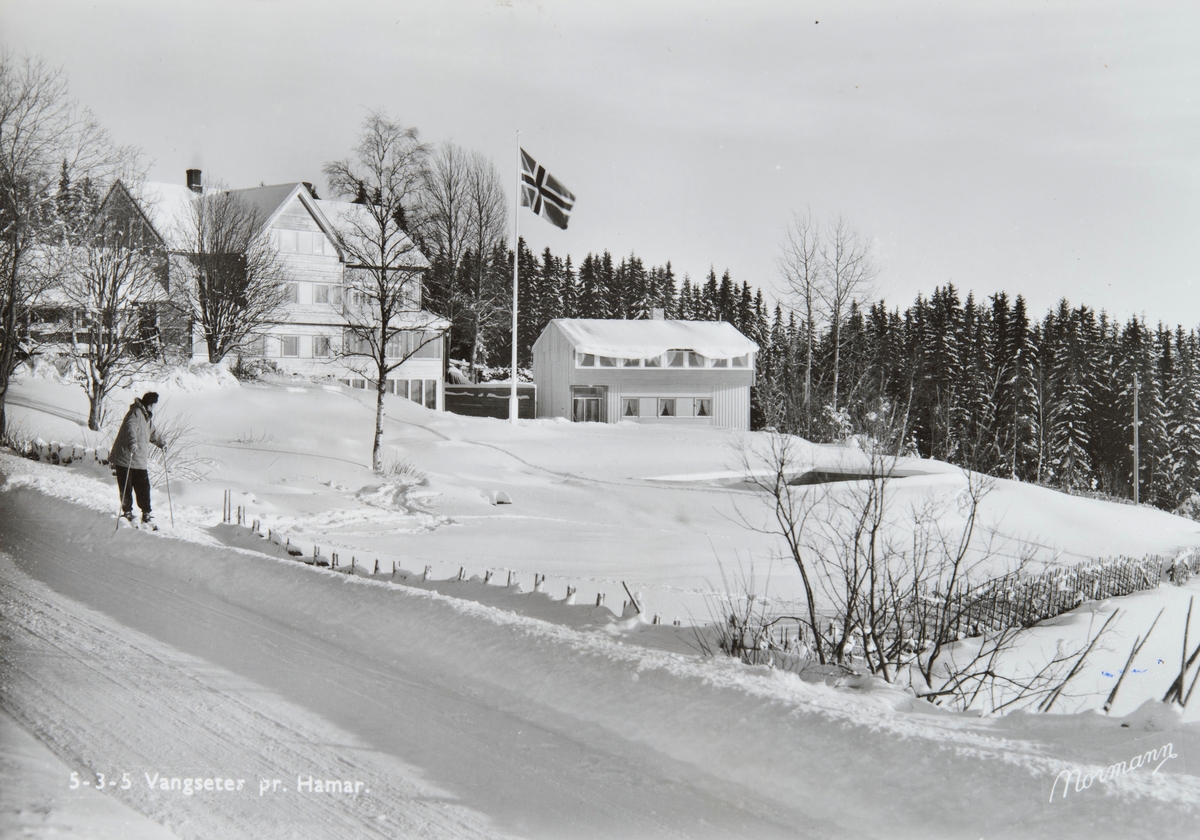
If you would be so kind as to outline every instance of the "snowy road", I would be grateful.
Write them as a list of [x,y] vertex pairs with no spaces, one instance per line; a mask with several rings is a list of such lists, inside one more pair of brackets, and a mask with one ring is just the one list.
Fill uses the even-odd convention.
[[[636,745],[621,742],[489,687],[452,684],[428,661],[409,661],[391,670],[338,644],[226,603],[182,580],[148,572],[104,548],[139,539],[169,550],[174,544],[148,535],[122,531],[112,540],[110,522],[59,502],[1,493],[2,555],[4,706],[74,767],[107,773],[110,781],[128,771],[133,787],[107,792],[186,837],[197,836],[258,837],[481,837],[507,833],[546,837],[679,836],[798,836],[791,826],[818,827],[810,817],[775,806]],[[242,793],[167,794],[149,789],[145,775],[245,778]],[[361,797],[311,794],[294,791],[297,776],[366,781]],[[289,789],[259,796],[259,780],[277,778]]]
[[[1048,813],[1043,798],[1064,757],[1018,734],[960,718],[895,711],[890,700],[855,697],[782,677],[635,648],[482,606],[169,537],[114,529],[106,515],[19,488],[0,492],[0,657],[3,708],[85,778],[98,771],[117,784],[104,792],[183,837],[603,837],[1188,836],[1198,789],[1195,776],[1175,776],[1146,793],[1131,789]],[[186,793],[150,786],[162,778],[245,779],[243,790]],[[359,786],[353,795],[296,790],[309,777]]]

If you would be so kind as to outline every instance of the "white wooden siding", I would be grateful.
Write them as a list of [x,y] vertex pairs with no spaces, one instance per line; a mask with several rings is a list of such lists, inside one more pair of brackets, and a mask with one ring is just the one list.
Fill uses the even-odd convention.
[[272,228],[294,230],[319,231],[320,227],[307,208],[297,195],[281,210],[272,222]]
[[750,386],[717,388],[714,393],[713,417],[715,426],[745,430],[750,430]]
[[563,334],[552,322],[536,341],[533,350],[533,364],[536,387],[536,416],[540,418],[557,417],[571,417],[571,368],[575,353]]
[[607,422],[620,422],[622,397],[655,398],[713,398],[713,418],[678,417],[665,419],[656,417],[638,418],[637,422],[656,424],[677,423],[691,425],[707,425],[748,430],[750,417],[750,391],[755,375],[753,369],[673,369],[575,367],[575,350],[564,333],[551,321],[533,347],[534,376],[537,387],[537,418],[572,417],[572,386],[606,387],[607,395],[605,406]]

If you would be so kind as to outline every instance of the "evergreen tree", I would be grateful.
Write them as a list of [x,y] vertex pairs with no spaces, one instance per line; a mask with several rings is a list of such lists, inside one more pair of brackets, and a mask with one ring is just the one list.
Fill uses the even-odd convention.
[[1185,334],[1179,326],[1174,335],[1175,367],[1167,393],[1166,402],[1168,429],[1171,445],[1167,504],[1173,509],[1190,501],[1200,490],[1200,365],[1197,357],[1198,345],[1195,332]]
[[559,317],[570,318],[579,317],[579,290],[570,255],[566,255],[560,267],[560,293],[561,309]]
[[1048,331],[1047,353],[1050,364],[1050,375],[1054,390],[1048,414],[1048,476],[1051,481],[1067,489],[1091,490],[1093,479],[1093,466],[1088,453],[1089,434],[1086,420],[1091,381],[1088,372],[1088,361],[1079,312],[1072,312],[1065,298],[1060,303],[1055,323]]
[[590,252],[585,258],[579,270],[578,283],[579,290],[577,308],[577,317],[584,318],[604,318],[602,294],[599,281],[596,259]]

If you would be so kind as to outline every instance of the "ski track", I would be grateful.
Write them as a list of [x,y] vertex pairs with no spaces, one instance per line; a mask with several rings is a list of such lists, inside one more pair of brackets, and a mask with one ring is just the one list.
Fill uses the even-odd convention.
[[[348,808],[265,809],[254,795],[228,815],[226,799],[155,800],[148,789],[119,792],[127,803],[184,836],[319,837],[470,837],[499,835],[479,814],[486,813],[506,831],[534,837],[741,837],[745,831],[762,838],[798,836],[791,824],[824,825],[820,837],[844,836],[835,826],[755,796],[753,791],[699,774],[648,749],[493,686],[473,684],[440,659],[437,635],[413,636],[400,647],[411,659],[401,667],[340,646],[340,629],[312,636],[300,628],[320,622],[317,616],[283,608],[288,624],[243,608],[211,596],[203,582],[229,576],[215,568],[190,579],[197,564],[221,558],[223,551],[133,530],[113,532],[106,516],[82,514],[65,530],[62,503],[49,498],[32,510],[12,503],[39,497],[11,489],[0,492],[0,545],[18,558],[0,563],[0,578],[6,580],[4,626],[5,703],[13,715],[73,766],[209,776],[231,766],[239,779],[294,778],[297,772],[365,780],[379,799]],[[70,591],[121,616],[119,624],[79,606],[51,610],[65,583]],[[418,773],[394,757],[411,755],[423,769],[432,764],[438,788],[417,785]],[[94,641],[70,647],[46,626],[68,626]],[[292,575],[308,567],[260,557],[271,571]],[[55,592],[38,583],[20,584],[27,568],[47,577]],[[154,627],[154,638],[126,627],[135,609],[134,623]],[[162,576],[140,562],[149,557],[174,573]],[[334,720],[372,741],[371,746],[326,720]],[[212,662],[232,658],[235,674]],[[250,599],[262,602],[265,593],[249,589]],[[243,570],[257,568],[235,553]],[[282,591],[275,603],[288,604],[289,594]],[[420,801],[439,807],[415,809]]]
[[[0,534],[8,551],[32,557],[54,578],[89,543],[101,550],[77,560],[91,600],[110,604],[123,593],[170,605],[183,621],[195,612],[217,632],[248,635],[312,677],[314,695],[336,681],[341,704],[386,712],[386,696],[426,697],[439,714],[425,722],[457,759],[472,759],[467,749],[494,749],[498,755],[431,777],[443,787],[501,784],[495,773],[529,776],[546,790],[517,803],[517,812],[554,795],[582,808],[594,793],[600,822],[590,831],[544,819],[522,826],[538,836],[971,836],[1174,836],[1193,821],[1199,782],[1191,775],[1122,780],[1086,806],[1044,815],[1043,794],[1068,757],[1022,735],[965,718],[900,712],[896,696],[853,696],[757,669],[640,649],[470,602],[310,569],[302,565],[133,531],[99,544],[107,519],[78,509],[70,534],[38,526],[30,512],[48,509],[47,524],[72,516],[68,504],[11,484],[0,495],[0,511],[17,525]],[[363,811],[321,801],[265,821],[281,837],[294,825],[330,827],[328,836],[485,836],[489,826],[475,811],[451,808],[411,767],[372,749],[323,717],[254,682],[77,606],[69,609],[4,561],[5,706],[67,761],[112,761],[104,749],[125,749],[152,772],[172,762],[186,774],[199,760],[240,762],[239,779],[292,767],[330,767],[330,744],[356,774],[405,782],[395,794],[406,804],[384,830],[363,821]],[[189,837],[209,834],[196,825],[214,820],[225,837],[237,819],[200,809],[198,797],[181,804],[136,795],[136,783],[128,803]],[[463,730],[511,724],[514,715],[535,732],[535,744],[502,733],[489,743],[451,743]],[[476,789],[469,804],[511,826],[523,823]],[[682,832],[673,822],[702,802],[724,825],[694,819]],[[264,806],[256,801],[238,814],[261,825]],[[615,740],[621,761],[596,749],[597,742]],[[655,796],[681,794],[657,813]],[[488,694],[486,716],[472,704]],[[404,640],[399,647],[376,644],[386,638]],[[415,764],[438,764],[427,752]],[[631,786],[628,800],[613,793]]]
[[[106,787],[105,792],[185,838],[245,836],[249,825],[256,837],[390,838],[405,837],[485,838],[502,836],[483,819],[417,778],[410,769],[362,744],[353,736],[276,695],[207,662],[177,651],[68,599],[55,596],[42,585],[18,573],[10,556],[0,553],[0,666],[3,670],[3,707],[86,779],[103,772],[111,783],[129,772],[130,789]],[[283,777],[284,786],[294,787],[294,780],[281,767],[320,777],[364,781],[364,792],[357,796],[282,794],[258,795],[258,780]],[[243,792],[203,792],[190,796],[150,789],[145,774],[246,779]]]

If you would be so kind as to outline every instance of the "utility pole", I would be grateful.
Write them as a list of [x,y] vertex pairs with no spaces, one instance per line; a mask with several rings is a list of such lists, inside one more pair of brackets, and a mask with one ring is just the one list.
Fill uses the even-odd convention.
[[519,408],[517,371],[518,367],[518,283],[520,248],[519,223],[521,200],[521,172],[520,131],[517,130],[517,141],[516,187],[514,197],[514,231],[513,252],[514,256],[512,302],[512,342],[511,365],[511,386],[509,402],[509,414],[510,424],[518,425]]
[[1139,505],[1140,472],[1139,467],[1139,423],[1138,400],[1139,393],[1138,376],[1136,371],[1133,375],[1133,498],[1135,505]]

